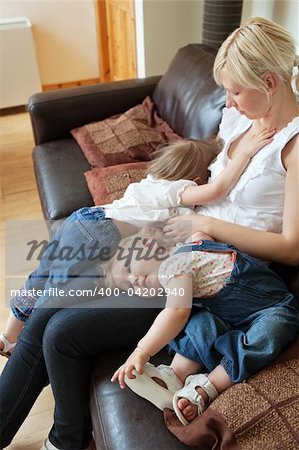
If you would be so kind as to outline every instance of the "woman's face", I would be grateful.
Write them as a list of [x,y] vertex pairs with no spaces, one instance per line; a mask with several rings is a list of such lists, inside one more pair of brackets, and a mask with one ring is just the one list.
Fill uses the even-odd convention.
[[226,90],[226,105],[228,108],[235,107],[240,113],[253,120],[267,117],[270,107],[267,95],[263,92],[253,89],[244,87],[234,81],[228,73],[224,67],[221,73],[221,81],[223,86]]

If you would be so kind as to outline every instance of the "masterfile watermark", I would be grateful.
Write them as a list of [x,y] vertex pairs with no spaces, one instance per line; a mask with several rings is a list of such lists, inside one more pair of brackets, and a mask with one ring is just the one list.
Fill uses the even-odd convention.
[[28,242],[27,245],[29,248],[26,258],[27,261],[33,260],[40,261],[45,256],[49,262],[58,261],[62,263],[71,261],[78,262],[82,261],[97,262],[105,262],[111,259],[111,257],[115,257],[120,261],[125,260],[125,265],[129,265],[134,253],[136,253],[135,257],[137,261],[144,260],[149,260],[154,258],[162,262],[167,256],[167,252],[165,247],[160,245],[153,251],[155,244],[155,239],[151,242],[144,253],[144,247],[141,245],[142,237],[136,236],[128,248],[126,249],[119,244],[112,253],[109,247],[102,247],[100,241],[95,241],[92,245],[80,244],[81,245],[65,246],[61,245],[60,241],[55,239],[51,241],[43,240],[39,242],[36,239]]
[[[107,275],[99,270],[99,266],[108,262],[112,257],[124,262],[125,267],[129,265],[133,256],[137,260],[149,260],[153,258],[161,262],[168,257],[168,252],[162,242],[158,243],[153,239],[148,246],[144,247],[139,236],[134,237],[128,246],[124,247],[120,245],[106,246],[100,241],[93,239],[86,240],[83,236],[73,240],[63,233],[64,239],[59,235],[50,240],[47,223],[43,221],[21,220],[23,221],[6,221],[5,226],[5,294],[7,307],[11,297],[24,295],[24,283],[29,275],[34,278],[36,269],[42,264],[43,270],[38,272],[38,283],[34,283],[34,287],[30,295],[36,298],[43,297],[95,297],[120,296],[125,293],[118,289],[104,288],[101,279]],[[50,275],[54,278],[63,278],[68,277],[76,281],[70,286],[66,285],[56,290],[45,289],[45,283],[49,275],[49,267],[53,265],[55,272]],[[70,273],[63,273],[63,268],[68,267],[69,262],[74,271]],[[157,295],[163,295],[163,287]]]

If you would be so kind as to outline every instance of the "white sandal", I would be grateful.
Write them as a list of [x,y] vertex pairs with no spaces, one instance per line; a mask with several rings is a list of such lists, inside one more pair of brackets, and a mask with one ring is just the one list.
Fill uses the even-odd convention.
[[60,450],[50,442],[49,438],[47,438],[43,443],[42,448],[41,446],[40,450]]
[[[40,450],[60,450],[59,448],[55,446],[50,442],[49,438],[47,438],[43,443],[42,448],[41,446]],[[96,450],[95,443],[93,439],[92,439],[89,445],[85,450]]]
[[[133,392],[149,401],[161,410],[165,408],[173,409],[172,402],[174,393],[183,387],[183,385],[169,366],[164,365],[160,365],[156,367],[150,363],[146,363],[143,369],[143,374],[139,374],[135,371],[132,371],[136,378],[130,379],[125,375],[125,383]],[[154,377],[160,379],[166,384],[166,388],[160,385],[153,380]]]
[[[202,415],[207,406],[219,395],[215,387],[206,375],[200,374],[195,375],[191,375],[186,378],[185,384],[183,388],[175,392],[173,399],[173,408],[178,418],[183,425],[187,425],[189,423],[185,417],[183,416],[182,411],[178,407],[178,400],[181,398],[185,398],[198,407],[198,415]],[[201,395],[196,391],[195,387],[201,387],[207,393],[209,401],[206,405]]]
[[0,355],[4,356],[8,358],[11,356],[13,350],[14,350],[16,343],[12,343],[8,340],[3,332],[0,335],[0,340],[1,340],[3,344],[3,348],[4,349],[0,350]]

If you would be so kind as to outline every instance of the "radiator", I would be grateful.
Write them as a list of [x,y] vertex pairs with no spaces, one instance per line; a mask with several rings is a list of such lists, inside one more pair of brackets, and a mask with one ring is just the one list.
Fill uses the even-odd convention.
[[23,105],[26,105],[30,96],[34,93],[41,91],[41,85],[36,57],[31,24],[28,18],[24,17],[19,18],[5,19],[0,19],[0,108],[4,108]]

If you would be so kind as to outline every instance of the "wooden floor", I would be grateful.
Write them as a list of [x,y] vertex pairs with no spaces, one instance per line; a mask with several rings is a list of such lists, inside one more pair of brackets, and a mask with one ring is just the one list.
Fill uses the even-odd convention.
[[[0,269],[1,273],[0,290],[0,331],[3,330],[9,310],[4,294],[5,272],[4,252],[5,240],[4,233],[5,221],[19,219],[42,219],[42,214],[34,179],[31,155],[32,149],[34,145],[28,112],[20,112],[14,114],[6,112],[0,116],[0,242],[1,254]],[[53,408],[54,403],[50,388],[46,388],[32,409],[29,416],[19,431],[11,445],[6,448],[10,450],[39,450],[43,441],[47,436],[52,424]],[[0,356],[0,371],[1,373],[7,360]]]

